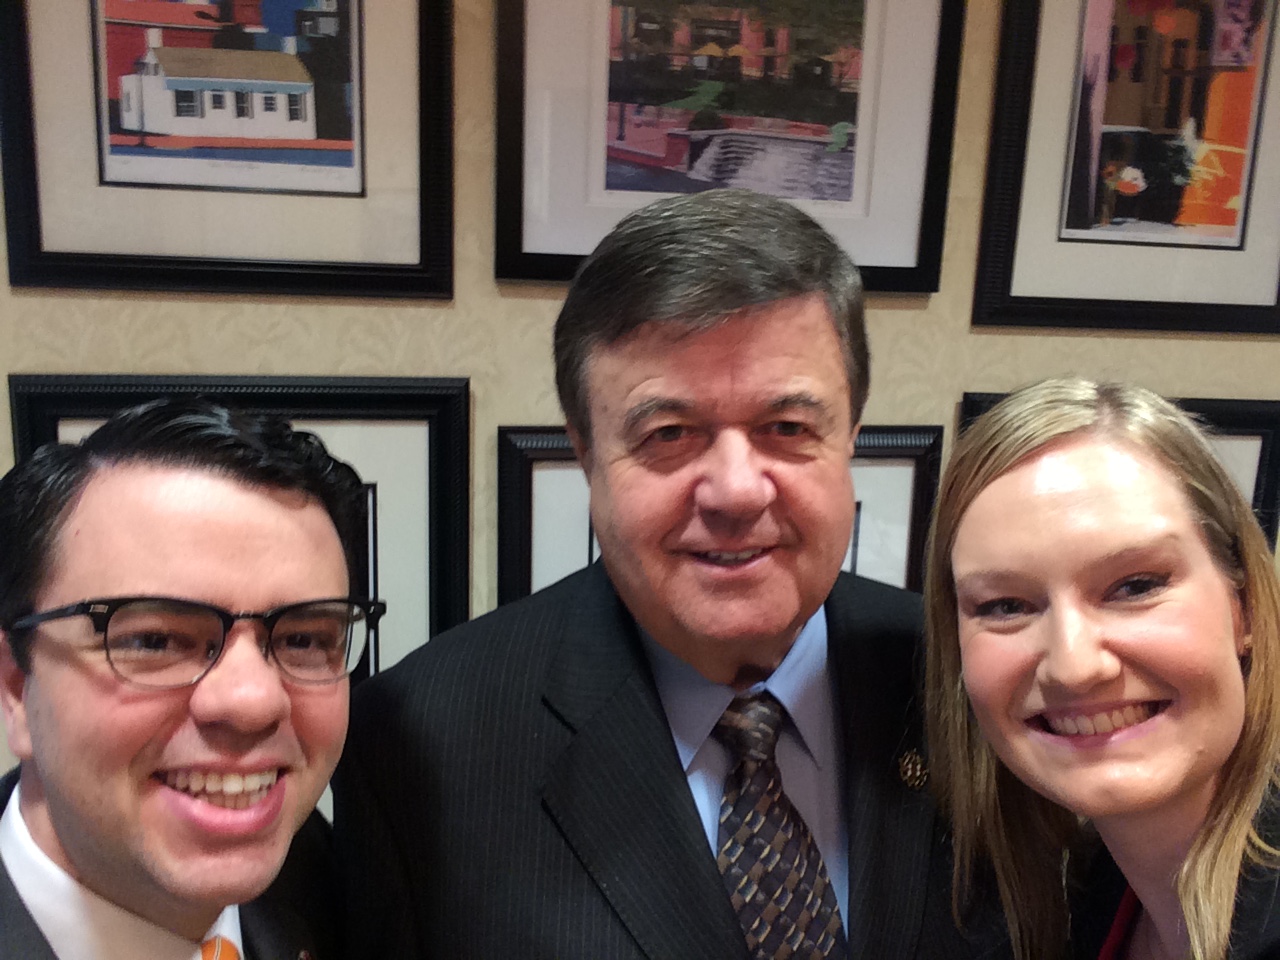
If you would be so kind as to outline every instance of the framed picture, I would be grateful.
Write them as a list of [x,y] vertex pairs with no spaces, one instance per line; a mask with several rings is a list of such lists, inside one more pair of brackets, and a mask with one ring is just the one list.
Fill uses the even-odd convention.
[[469,618],[469,383],[463,378],[175,377],[144,376],[9,375],[15,458],[20,460],[46,441],[79,439],[116,410],[165,395],[198,394],[244,410],[287,416],[295,427],[317,433],[335,456],[352,464],[369,487],[370,524],[368,578],[370,595],[387,600],[388,611],[370,648],[370,672],[386,668],[437,633]]
[[[504,426],[498,428],[498,598],[500,605],[537,591],[597,559],[599,550],[591,525],[588,487],[563,427]],[[854,531],[843,568],[873,579],[919,591],[922,586],[925,539],[940,474],[943,429],[936,426],[863,426],[850,465],[857,499]]]
[[495,275],[503,279],[570,280],[580,262],[624,215],[661,196],[727,186],[746,187],[789,198],[820,221],[858,262],[868,289],[926,292],[938,289],[963,18],[963,0],[854,0],[777,5],[711,6],[672,2],[634,6],[627,0],[498,0],[498,118]]
[[1278,333],[1280,329],[1280,179],[1265,173],[1280,164],[1280,71],[1274,67],[1276,0],[1217,0],[1193,4],[1169,0],[1031,0],[1005,5],[973,313],[974,324]]
[[18,0],[0,5],[0,125],[10,282],[17,286],[448,298],[452,290],[451,6],[444,0],[292,0],[163,3],[126,0]]
[[[1280,401],[1185,398],[1172,400],[1185,410],[1197,416],[1208,429],[1215,452],[1249,502],[1273,550],[1280,525]],[[960,412],[961,432],[974,420],[1006,395],[999,393],[964,393]]]

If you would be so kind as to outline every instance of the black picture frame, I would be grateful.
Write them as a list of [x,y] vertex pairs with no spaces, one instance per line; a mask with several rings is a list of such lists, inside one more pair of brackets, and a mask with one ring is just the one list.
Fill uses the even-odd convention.
[[[527,0],[497,0],[497,115],[495,277],[501,280],[570,281],[586,255],[526,252],[523,245],[526,36]],[[962,37],[964,29],[965,0],[940,0],[939,42],[936,57],[916,264],[907,268],[858,263],[866,290],[927,294],[939,290]]]
[[[426,506],[427,582],[411,587],[427,597],[424,640],[468,619],[470,608],[470,412],[469,381],[465,378],[419,378],[73,375],[12,374],[8,377],[15,461],[28,457],[40,445],[57,440],[62,421],[103,419],[117,410],[167,395],[199,395],[247,411],[315,421],[352,421],[358,424],[400,421],[427,425]],[[384,597],[389,603],[389,617],[394,615],[396,596]]]
[[[38,163],[29,43],[29,17],[42,6],[33,0],[0,3],[0,159],[2,163],[10,285],[17,287],[46,287],[130,290],[449,299],[452,295],[452,5],[445,0],[418,0],[417,94],[420,108],[417,148],[419,156],[418,203],[420,258],[414,263],[329,262],[280,259],[242,259],[232,256],[215,258],[51,251],[43,245]],[[147,188],[118,186],[138,192],[138,203],[147,203]]]
[[[1196,331],[1223,333],[1280,334],[1280,290],[1271,304],[1161,302],[1135,299],[1101,299],[1084,295],[1074,298],[1012,295],[1012,284],[1032,106],[1039,27],[1044,0],[1023,0],[1004,4],[1000,35],[997,73],[972,316],[974,326],[1003,326]],[[1075,43],[1075,37],[1061,37],[1060,42]],[[1082,282],[1082,295],[1088,291],[1088,278]]]
[[[1199,418],[1211,434],[1258,438],[1260,445],[1251,505],[1270,546],[1274,551],[1280,523],[1280,401],[1191,398],[1171,399],[1174,403]],[[963,433],[972,422],[1006,396],[1002,393],[982,392],[966,392],[963,396],[959,413],[959,432]]]
[[[564,426],[499,426],[498,431],[498,601],[501,605],[531,594],[533,560],[534,470],[539,463],[572,462],[576,459]],[[857,441],[854,461],[909,460],[912,470],[905,587],[917,591],[922,589],[925,542],[941,471],[943,428],[939,426],[867,426],[863,426]],[[589,535],[584,542],[584,562],[592,552]]]

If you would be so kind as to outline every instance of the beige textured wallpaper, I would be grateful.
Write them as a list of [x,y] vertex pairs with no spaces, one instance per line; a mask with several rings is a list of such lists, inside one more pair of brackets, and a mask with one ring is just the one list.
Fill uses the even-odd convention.
[[[492,279],[494,131],[494,13],[492,0],[455,0],[455,298],[451,303],[24,291],[0,283],[0,371],[323,375],[469,376],[473,395],[472,478],[472,613],[483,613],[496,603],[496,428],[501,424],[561,422],[552,384],[550,333],[563,288],[497,283]],[[941,291],[930,297],[873,297],[870,302],[873,383],[867,423],[954,424],[956,404],[964,390],[1005,390],[1037,377],[1065,373],[1131,379],[1174,396],[1280,398],[1280,337],[1017,332],[994,333],[969,327],[999,13],[997,0],[969,0]],[[12,463],[6,393],[0,396],[0,470]]]

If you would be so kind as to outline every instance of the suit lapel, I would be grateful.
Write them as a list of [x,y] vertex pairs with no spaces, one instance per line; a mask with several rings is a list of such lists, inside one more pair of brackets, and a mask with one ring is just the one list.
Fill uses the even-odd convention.
[[[4,864],[0,861],[0,957],[20,957],[26,960],[57,960],[48,942],[31,916],[16,890]],[[18,772],[15,768],[0,778],[0,814],[7,805],[18,780]]]
[[301,920],[287,911],[267,904],[260,899],[241,906],[239,911],[242,937],[246,960],[329,960],[315,954],[308,949],[310,943]]
[[585,591],[585,604],[570,618],[545,691],[545,703],[571,731],[572,741],[550,767],[543,787],[543,803],[581,862],[644,953],[652,959],[690,955],[711,960],[745,959],[745,944],[702,830],[633,622],[597,564]]
[[57,960],[52,949],[22,902],[4,866],[0,862],[0,957],[20,957],[24,960]]
[[830,664],[836,676],[845,747],[846,803],[849,832],[849,875],[848,918],[850,955],[892,960],[914,956],[922,920],[932,844],[933,808],[926,791],[906,789],[898,770],[898,757],[910,747],[923,752],[919,729],[902,734],[912,714],[904,715],[904,707],[913,697],[911,672],[896,677],[892,663],[911,664],[911,655],[884,652],[883,644],[919,641],[901,636],[901,625],[886,633],[875,621],[878,605],[861,600],[858,582],[842,575],[827,604]]

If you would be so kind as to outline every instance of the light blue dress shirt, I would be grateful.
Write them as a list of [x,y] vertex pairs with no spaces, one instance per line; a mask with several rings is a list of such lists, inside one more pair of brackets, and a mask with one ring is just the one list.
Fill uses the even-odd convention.
[[[820,609],[803,628],[787,656],[768,679],[751,687],[746,693],[769,692],[785,707],[789,718],[782,727],[776,753],[785,792],[806,823],[822,855],[844,919],[848,914],[848,845],[844,803],[844,775],[839,714],[827,660],[827,627],[824,610]],[[674,741],[713,856],[718,853],[718,819],[724,784],[734,762],[728,750],[710,734],[736,694],[732,687],[711,682],[641,631],[643,642]]]

